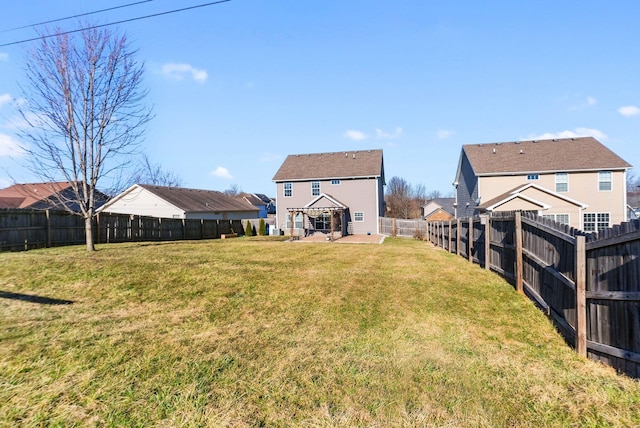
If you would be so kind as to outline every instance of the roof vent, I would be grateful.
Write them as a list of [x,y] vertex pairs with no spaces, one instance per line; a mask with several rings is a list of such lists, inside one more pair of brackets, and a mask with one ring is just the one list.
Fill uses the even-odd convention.
[[494,147],[493,152],[493,154],[496,154],[496,150]]
[[520,144],[520,141],[515,141],[515,144]]
[[524,154],[524,151],[522,150],[521,149],[519,153],[521,154]]
[[355,159],[356,158],[356,154],[354,153],[353,152],[353,157],[351,158]]
[[348,153],[345,152],[344,155],[345,153],[345,157],[346,159],[348,157]]

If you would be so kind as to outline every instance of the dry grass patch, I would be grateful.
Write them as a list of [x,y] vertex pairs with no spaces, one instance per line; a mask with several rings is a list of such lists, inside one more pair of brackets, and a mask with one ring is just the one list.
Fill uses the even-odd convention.
[[0,297],[0,425],[217,426],[536,426],[640,426],[640,384],[598,364],[579,358],[566,346],[543,315],[496,276],[419,241],[388,239],[383,245],[303,244],[244,238],[203,242],[107,245],[90,255],[79,247],[0,255],[0,291],[74,301],[69,305],[45,305]]

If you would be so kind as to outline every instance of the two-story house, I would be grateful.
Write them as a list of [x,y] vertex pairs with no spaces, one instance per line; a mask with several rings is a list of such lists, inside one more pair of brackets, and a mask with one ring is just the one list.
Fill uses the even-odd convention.
[[277,188],[276,227],[288,234],[300,235],[316,232],[345,234],[377,234],[379,230],[379,218],[384,215],[384,188],[385,182],[382,150],[361,150],[357,151],[289,155],[285,160],[273,178]]
[[520,210],[536,211],[541,215],[585,231],[597,231],[627,220],[626,183],[626,172],[632,166],[592,137],[572,138],[464,145],[461,150],[455,182],[456,192],[456,217],[467,217],[486,212]]

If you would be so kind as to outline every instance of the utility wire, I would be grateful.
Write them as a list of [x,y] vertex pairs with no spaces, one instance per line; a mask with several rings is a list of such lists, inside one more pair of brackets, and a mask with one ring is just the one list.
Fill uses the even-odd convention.
[[219,4],[232,1],[230,0],[220,0],[212,2],[163,12],[114,22],[105,24],[95,25],[83,28],[47,35],[17,41],[8,43],[0,44],[0,47],[3,47],[20,44],[32,41],[44,39],[62,35],[84,31],[90,29],[98,28],[130,22],[155,17],[170,14],[203,7]]
[[145,0],[123,5],[95,11],[66,17],[37,23],[3,30],[0,30],[0,32],[8,32],[21,29],[38,26],[70,19],[104,12],[136,5],[153,1],[155,0]]

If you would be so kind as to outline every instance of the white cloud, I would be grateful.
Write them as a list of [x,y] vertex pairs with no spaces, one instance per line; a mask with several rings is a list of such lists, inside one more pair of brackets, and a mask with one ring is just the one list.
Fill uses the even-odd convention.
[[587,96],[587,104],[590,106],[594,105],[598,102],[597,101],[594,97],[589,96],[588,98]]
[[367,138],[366,134],[360,131],[354,130],[349,130],[345,132],[344,136],[352,140],[357,141],[363,140]]
[[12,97],[7,93],[8,94],[0,94],[0,107],[11,102],[12,101]]
[[622,115],[628,117],[635,116],[639,114],[640,114],[640,108],[636,106],[623,106],[618,109],[618,112]]
[[387,133],[380,129],[376,129],[377,136],[378,138],[387,139],[394,139],[399,138],[402,133],[402,128],[398,127],[397,126],[394,133]]
[[10,56],[6,53],[0,52],[0,61],[7,61],[9,57]]
[[207,80],[208,76],[206,70],[199,69],[195,68],[189,64],[179,63],[169,63],[162,65],[161,70],[163,75],[172,79],[178,80],[182,80],[189,75],[195,80],[203,83]]
[[530,135],[527,139],[534,140],[557,139],[566,138],[589,137],[593,137],[600,140],[606,140],[607,136],[601,131],[597,129],[580,127],[582,128],[577,128],[573,131],[569,130],[566,130],[555,133],[546,133],[535,135]]
[[211,175],[221,178],[228,179],[233,179],[232,175],[230,174],[228,169],[221,166],[218,166],[215,170],[211,172]]
[[436,134],[438,139],[447,139],[451,137],[453,133],[452,131],[446,130],[438,130]]
[[24,155],[24,152],[17,141],[12,137],[8,135],[4,134],[0,134],[0,157],[5,156],[20,156]]

